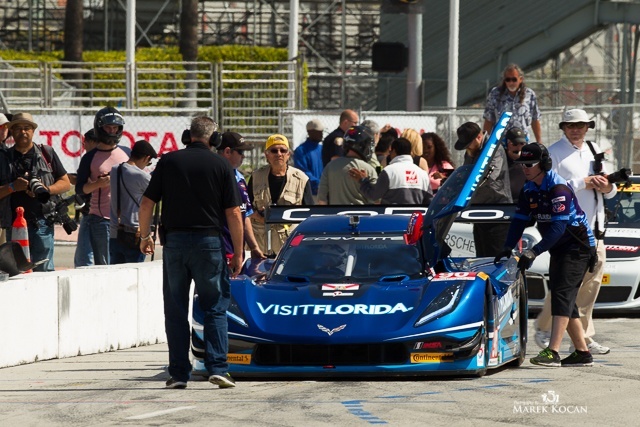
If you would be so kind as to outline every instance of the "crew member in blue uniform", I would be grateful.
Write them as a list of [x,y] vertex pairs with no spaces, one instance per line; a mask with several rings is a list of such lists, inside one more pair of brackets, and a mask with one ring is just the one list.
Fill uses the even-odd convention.
[[[575,300],[584,275],[595,259],[595,240],[584,213],[580,207],[573,190],[564,179],[551,170],[552,161],[545,146],[534,142],[523,147],[520,159],[515,161],[521,163],[527,180],[519,195],[515,214],[512,220],[503,251],[495,258],[496,263],[503,257],[509,257],[530,220],[535,219],[542,238],[535,246],[523,252],[518,263],[518,267],[528,269],[536,257],[547,250],[550,254],[549,279],[553,320],[550,345],[530,360],[533,364],[550,367],[571,366],[592,366],[593,360],[586,343]],[[565,330],[567,331],[576,349],[570,356],[561,360],[558,353]]]

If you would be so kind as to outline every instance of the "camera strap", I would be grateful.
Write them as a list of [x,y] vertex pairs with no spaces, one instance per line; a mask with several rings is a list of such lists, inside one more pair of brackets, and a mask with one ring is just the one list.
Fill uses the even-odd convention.
[[[592,189],[594,196],[596,207],[595,226],[593,232],[594,230],[594,234],[597,240],[601,233],[600,231],[597,211],[599,198],[598,196],[598,192],[594,189]],[[588,146],[594,157],[594,161],[597,154],[591,141],[587,140],[585,140]]]

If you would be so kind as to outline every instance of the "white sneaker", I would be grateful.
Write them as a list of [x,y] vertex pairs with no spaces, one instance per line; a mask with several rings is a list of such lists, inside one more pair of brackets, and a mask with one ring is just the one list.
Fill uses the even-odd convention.
[[[587,345],[589,351],[593,354],[606,354],[610,353],[611,348],[601,345],[594,341]],[[572,353],[575,349],[575,348],[572,343],[569,348],[569,352]]]
[[549,331],[545,331],[537,329],[535,335],[535,341],[538,346],[542,349],[546,349],[549,345],[550,337],[551,333]]

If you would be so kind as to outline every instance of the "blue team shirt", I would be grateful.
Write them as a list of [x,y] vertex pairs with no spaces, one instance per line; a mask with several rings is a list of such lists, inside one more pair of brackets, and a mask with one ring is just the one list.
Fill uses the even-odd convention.
[[322,152],[322,145],[318,142],[308,139],[295,149],[294,154],[294,166],[304,172],[309,178],[311,190],[313,195],[317,195],[319,184],[323,169]]
[[[242,173],[237,170],[234,170],[236,179],[242,202],[240,208],[243,220],[243,226],[244,224],[244,219],[248,217],[254,213],[247,189],[247,184]],[[225,221],[222,234],[225,248],[225,253],[232,256],[234,252],[230,231],[227,226]]]
[[542,238],[540,242],[531,249],[538,255],[548,250],[552,251],[575,249],[586,249],[586,246],[595,247],[596,242],[587,220],[570,185],[561,177],[552,171],[548,171],[545,176],[540,186],[531,181],[526,182],[520,193],[516,209],[507,239],[506,246],[514,248],[530,219],[535,219]]

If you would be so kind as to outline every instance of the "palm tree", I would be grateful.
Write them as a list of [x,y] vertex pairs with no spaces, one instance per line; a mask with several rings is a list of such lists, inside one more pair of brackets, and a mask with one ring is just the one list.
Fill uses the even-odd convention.
[[[179,47],[184,62],[193,62],[197,61],[198,53],[198,12],[197,8],[198,4],[198,0],[182,0],[182,7],[180,21],[180,34]],[[191,63],[184,66],[187,71],[186,78],[187,80],[185,97],[190,101],[185,101],[183,107],[196,107],[197,89],[197,68],[195,64]]]
[[[64,61],[82,62],[83,48],[83,32],[84,28],[83,11],[83,0],[68,0],[65,11],[64,34]],[[76,86],[81,76],[79,73],[64,73],[63,76],[70,84]],[[65,64],[64,68],[78,68],[78,64]]]

